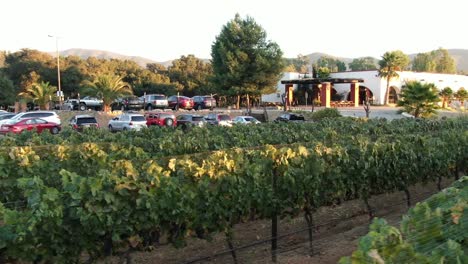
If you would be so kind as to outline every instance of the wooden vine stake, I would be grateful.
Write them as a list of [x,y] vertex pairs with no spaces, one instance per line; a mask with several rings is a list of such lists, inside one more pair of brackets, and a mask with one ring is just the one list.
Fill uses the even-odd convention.
[[[272,215],[271,235],[272,239],[271,242],[271,246],[272,262],[276,263],[277,261],[276,250],[277,252],[277,241],[278,227],[278,223],[277,208],[276,201],[274,201]],[[275,196],[277,188],[277,183],[278,171],[276,165],[273,169],[272,178],[272,184],[273,196]]]

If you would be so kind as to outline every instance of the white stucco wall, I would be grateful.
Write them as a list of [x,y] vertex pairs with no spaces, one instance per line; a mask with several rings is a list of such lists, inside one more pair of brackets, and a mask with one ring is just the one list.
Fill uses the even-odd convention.
[[[364,86],[368,88],[372,91],[374,99],[378,102],[380,102],[380,98],[384,96],[384,89],[382,92],[382,82],[385,89],[385,82],[378,77],[378,73],[375,69],[371,71],[355,71],[343,72],[331,73],[330,78],[359,78],[364,80],[364,82],[359,84],[360,86]],[[338,93],[349,93],[350,89],[350,84],[335,84],[334,87]]]
[[[398,72],[399,78],[392,79],[388,87],[395,86],[399,92],[404,84],[408,81],[414,80],[427,83],[434,83],[439,90],[449,87],[455,92],[459,90],[462,87],[468,90],[468,76],[462,75],[431,73],[418,72],[405,71],[401,72]],[[351,71],[331,73],[330,78],[359,78],[364,80],[364,82],[358,85],[368,87],[372,91],[375,103],[380,104],[384,104],[384,98],[386,86],[387,85],[386,80],[379,77],[377,70],[372,70],[368,71]],[[288,72],[283,74],[282,78],[278,83],[276,93],[262,95],[262,102],[268,102],[281,103],[281,94],[283,94],[285,90],[285,85],[281,84],[281,80],[299,79],[303,75],[295,72]],[[350,84],[335,84],[334,87],[338,94],[341,94],[346,97],[350,90]],[[297,85],[293,85],[293,89],[297,89]]]
[[[408,81],[414,80],[427,83],[434,83],[439,90],[449,87],[455,92],[459,90],[463,86],[466,90],[468,86],[468,76],[462,75],[431,73],[418,72],[405,71],[401,72],[398,72],[400,78],[395,78],[390,81],[389,87],[393,86],[401,90],[402,86]],[[330,74],[332,78],[360,78],[364,79],[364,83],[360,83],[360,86],[365,86],[371,90],[377,103],[384,104],[384,98],[386,86],[386,80],[379,77],[377,69],[372,71],[359,71],[339,72]],[[345,84],[336,84],[335,88],[337,92],[344,91],[349,91],[349,85]]]
[[[280,80],[277,85],[277,89],[275,93],[262,95],[261,97],[261,101],[263,102],[276,103],[282,103],[282,100],[281,95],[284,94],[285,90],[285,85],[280,83],[283,80],[287,80],[298,79],[304,74],[302,74],[295,72],[285,72]],[[297,85],[293,85],[293,89],[297,89]]]

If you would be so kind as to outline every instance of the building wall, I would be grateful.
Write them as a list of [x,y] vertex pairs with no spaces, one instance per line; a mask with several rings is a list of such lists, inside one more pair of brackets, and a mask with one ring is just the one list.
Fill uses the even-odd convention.
[[[375,69],[371,71],[359,71],[343,72],[331,73],[330,78],[362,78],[365,82],[358,85],[364,86],[371,90],[373,94],[374,101],[380,103],[380,98],[384,96],[385,90],[382,89],[382,84],[385,89],[385,82],[378,77],[378,73]],[[350,84],[334,84],[334,87],[337,91],[337,93],[342,94],[346,96],[350,91]]]
[[[261,102],[268,103],[276,103],[281,104],[282,100],[281,95],[285,93],[285,85],[280,83],[282,80],[286,80],[299,79],[299,77],[304,75],[296,72],[285,72],[282,77],[280,81],[278,81],[276,93],[266,94],[261,96]],[[293,85],[293,89],[297,89],[297,85]]]
[[[404,71],[398,73],[400,77],[390,81],[389,87],[395,87],[398,93],[407,81],[414,81],[412,80],[428,83],[434,83],[439,90],[449,87],[455,92],[462,88],[468,89],[468,76],[462,75],[431,73]],[[331,73],[330,78],[361,78],[365,81],[358,85],[366,87],[372,91],[375,103],[380,104],[384,104],[384,100],[386,85],[386,80],[379,77],[377,70],[371,70],[367,71],[352,71]],[[282,103],[281,96],[285,91],[285,85],[281,84],[281,80],[286,80],[299,79],[304,75],[294,72],[285,72],[278,83],[276,93],[261,95],[261,102]],[[337,93],[342,95],[342,98],[346,98],[350,90],[350,84],[334,84],[334,88],[337,92]],[[293,85],[293,89],[297,89],[297,85]]]
[[[419,81],[425,83],[434,83],[436,87],[440,90],[444,89],[446,87],[450,87],[455,92],[464,87],[466,90],[468,86],[468,76],[462,75],[431,73],[404,71],[402,72],[398,72],[400,78],[395,78],[390,81],[389,87],[396,87],[399,92],[407,81]],[[364,83],[360,83],[360,86],[364,86],[370,89],[374,96],[374,101],[380,104],[384,104],[384,98],[386,86],[386,80],[379,77],[377,69],[370,71],[355,71],[331,73],[331,78],[360,78],[364,79]],[[349,92],[349,84],[336,84],[335,87],[338,93],[342,93]]]

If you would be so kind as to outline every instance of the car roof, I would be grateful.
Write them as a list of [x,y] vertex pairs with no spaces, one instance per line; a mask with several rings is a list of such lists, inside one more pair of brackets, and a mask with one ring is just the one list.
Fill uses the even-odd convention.
[[21,117],[22,116],[28,114],[44,113],[46,113],[56,115],[58,115],[53,111],[45,111],[39,110],[41,111],[35,111],[21,112],[16,114],[15,116]]
[[182,114],[178,116],[187,116],[198,117],[202,117],[203,119],[203,116],[202,115],[194,114]]
[[165,112],[155,111],[151,111],[149,112],[144,113],[147,114],[167,114],[174,115],[174,113],[170,112]]
[[91,118],[89,117],[96,118],[94,116],[88,115],[76,115],[75,118]]
[[134,113],[125,113],[121,115],[135,116],[144,116],[142,114]]

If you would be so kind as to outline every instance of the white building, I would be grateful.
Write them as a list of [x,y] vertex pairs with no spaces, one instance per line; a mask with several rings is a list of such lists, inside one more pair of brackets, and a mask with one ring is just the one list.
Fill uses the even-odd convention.
[[[280,83],[283,80],[288,80],[299,79],[301,75],[302,76],[305,75],[295,72],[285,72],[280,80],[277,85],[277,89],[275,93],[267,94],[261,96],[261,102],[271,103],[280,104],[282,103],[282,94],[284,97],[285,89],[285,85]],[[297,89],[297,85],[294,85],[293,88],[294,90]]]
[[[455,92],[462,88],[468,89],[468,76],[462,75],[449,74],[431,73],[421,72],[401,71],[403,72],[398,72],[399,78],[391,79],[389,85],[389,102],[394,103],[398,100],[398,96],[402,88],[407,81],[418,81],[424,83],[433,83],[440,90],[449,87]],[[368,71],[352,71],[331,73],[331,78],[359,78],[364,79],[364,83],[359,83],[360,90],[364,91],[368,89],[374,99],[374,103],[380,104],[384,104],[384,97],[387,84],[386,79],[380,78],[377,70],[372,70]],[[337,84],[332,87],[336,90],[338,94],[343,94],[347,99],[347,94],[349,91],[349,85]]]
[[[407,81],[418,81],[424,83],[433,83],[440,90],[449,87],[455,92],[462,88],[468,89],[468,76],[462,75],[418,72],[403,71],[398,73],[399,78],[394,78],[390,80],[389,87],[389,103],[395,103],[398,99],[399,93]],[[384,104],[385,91],[387,84],[385,79],[378,76],[378,70],[371,70],[367,71],[351,71],[331,73],[329,78],[348,78],[363,79],[364,83],[359,83],[360,92],[359,101],[363,101],[366,95],[373,99],[373,103],[378,104]],[[283,80],[289,80],[300,79],[304,74],[289,72],[283,74],[283,78],[278,83],[276,93],[264,95],[262,95],[262,102],[282,103],[281,95],[285,92],[285,85],[280,83]],[[332,84],[338,98],[345,101],[349,101],[350,84]],[[294,85],[293,89],[297,89],[297,85]]]

